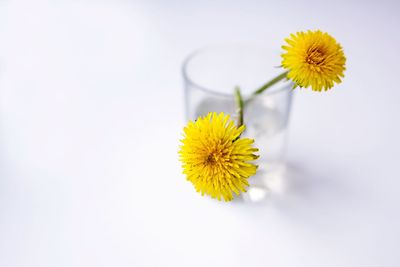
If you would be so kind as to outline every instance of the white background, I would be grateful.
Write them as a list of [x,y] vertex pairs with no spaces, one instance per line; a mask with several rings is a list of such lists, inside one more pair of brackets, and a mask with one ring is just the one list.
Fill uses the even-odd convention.
[[[258,266],[293,267],[400,266],[400,250],[399,73],[399,4],[394,1],[172,1],[2,1],[0,5],[0,266]],[[287,177],[265,202],[255,204],[239,202],[223,203],[198,195],[181,173],[177,152],[184,120],[182,83],[180,65],[187,54],[203,45],[236,42],[263,43],[267,49],[277,49],[290,32],[318,28],[329,32],[343,45],[348,61],[345,81],[328,93],[316,93],[305,90],[296,92],[291,119]]]

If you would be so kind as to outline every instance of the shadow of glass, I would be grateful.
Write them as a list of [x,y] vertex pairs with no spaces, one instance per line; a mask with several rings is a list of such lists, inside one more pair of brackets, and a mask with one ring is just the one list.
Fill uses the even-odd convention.
[[295,211],[301,209],[315,209],[316,211],[325,212],[330,209],[346,204],[354,199],[354,195],[352,191],[351,185],[348,181],[350,175],[345,173],[343,169],[330,162],[327,164],[320,162],[312,165],[303,163],[290,162],[271,172],[260,171],[254,179],[247,193],[243,195],[242,200],[245,202],[265,204],[274,206],[283,212]]

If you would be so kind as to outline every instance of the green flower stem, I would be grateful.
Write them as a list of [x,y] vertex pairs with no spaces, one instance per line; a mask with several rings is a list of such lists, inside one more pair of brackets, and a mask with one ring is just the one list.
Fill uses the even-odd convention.
[[234,97],[235,95],[236,112],[238,117],[237,126],[237,127],[241,127],[239,126],[243,125],[243,109],[244,105],[243,100],[240,89],[237,85],[235,88],[235,92]]
[[265,91],[265,90],[269,88],[283,79],[287,77],[288,72],[287,71],[283,73],[274,78],[259,88],[254,92],[253,92],[252,96],[254,96],[260,94]]
[[243,110],[245,105],[252,101],[255,97],[274,85],[280,81],[287,77],[288,71],[285,71],[268,82],[263,85],[252,93],[249,98],[244,101],[243,100],[239,86],[237,86],[236,85],[234,94],[236,107],[236,112],[238,117],[237,126],[239,127],[244,124],[243,117]]

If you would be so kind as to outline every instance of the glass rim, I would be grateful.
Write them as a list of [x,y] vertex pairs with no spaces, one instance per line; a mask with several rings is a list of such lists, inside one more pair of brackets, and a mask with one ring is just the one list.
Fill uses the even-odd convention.
[[[227,44],[225,45],[211,45],[198,48],[193,51],[186,56],[182,64],[182,65],[181,69],[184,80],[193,86],[204,92],[211,94],[213,94],[225,97],[233,97],[233,92],[231,93],[226,93],[211,89],[201,85],[193,80],[194,79],[191,79],[187,71],[189,63],[190,63],[193,58],[202,53],[210,49],[218,47],[229,46],[233,46],[228,44]],[[293,83],[289,80],[288,84],[278,89],[272,90],[267,90],[262,93],[264,95],[271,95],[282,92],[283,91],[287,91],[289,87],[291,90],[293,87]],[[246,46],[253,47],[258,47],[252,45],[245,44]]]

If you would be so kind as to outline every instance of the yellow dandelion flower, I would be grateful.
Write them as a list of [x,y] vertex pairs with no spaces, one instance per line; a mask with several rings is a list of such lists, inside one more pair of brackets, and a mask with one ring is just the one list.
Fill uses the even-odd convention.
[[344,73],[346,60],[342,47],[333,37],[326,33],[318,31],[299,32],[295,34],[291,34],[290,38],[284,40],[289,44],[281,47],[286,51],[282,56],[282,66],[288,70],[287,77],[295,82],[295,84],[301,87],[307,87],[311,86],[312,90],[317,91],[328,90],[333,87],[334,83],[341,83],[341,77],[344,77]]
[[241,133],[245,130],[245,126],[236,127],[230,116],[223,113],[216,114],[215,112],[203,117],[199,117],[195,122],[190,121],[184,129],[184,136],[179,154],[182,162],[183,172],[191,183],[192,182],[197,192],[208,195],[219,200],[223,199],[227,201],[233,200],[233,191],[238,196],[241,192],[245,192],[248,185],[248,178],[256,173],[257,166],[248,162],[259,158],[253,153],[259,150],[252,147],[254,140],[247,138],[240,138]]

